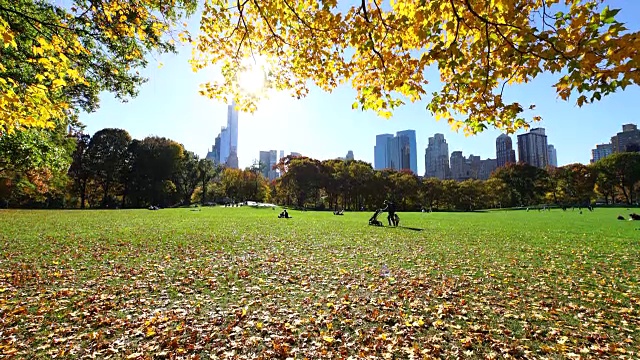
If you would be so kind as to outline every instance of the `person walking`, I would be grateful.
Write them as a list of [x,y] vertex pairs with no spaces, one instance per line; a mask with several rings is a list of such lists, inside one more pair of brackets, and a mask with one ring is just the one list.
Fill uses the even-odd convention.
[[384,211],[388,212],[388,216],[387,217],[389,225],[390,226],[396,226],[398,225],[396,219],[395,213],[396,211],[396,207],[394,202],[385,200],[384,203],[386,206],[382,209],[383,213]]

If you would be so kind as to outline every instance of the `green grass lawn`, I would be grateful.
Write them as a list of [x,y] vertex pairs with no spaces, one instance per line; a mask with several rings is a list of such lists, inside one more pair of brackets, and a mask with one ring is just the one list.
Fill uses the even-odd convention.
[[343,217],[325,213],[291,211],[292,219],[277,219],[278,210],[239,208],[203,208],[200,212],[188,209],[93,211],[0,211],[0,357],[30,358],[203,358],[403,358],[458,357],[595,358],[640,356],[640,243],[640,222],[615,220],[618,213],[628,217],[626,209],[598,209],[588,212],[554,210],[550,212],[498,211],[483,213],[400,213],[402,228],[374,227],[366,225],[371,213],[346,213]]

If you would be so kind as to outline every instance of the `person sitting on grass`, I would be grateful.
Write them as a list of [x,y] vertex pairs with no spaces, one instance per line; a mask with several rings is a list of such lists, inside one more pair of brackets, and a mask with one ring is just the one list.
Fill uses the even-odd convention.
[[279,214],[278,218],[291,218],[288,213],[286,209],[285,209]]

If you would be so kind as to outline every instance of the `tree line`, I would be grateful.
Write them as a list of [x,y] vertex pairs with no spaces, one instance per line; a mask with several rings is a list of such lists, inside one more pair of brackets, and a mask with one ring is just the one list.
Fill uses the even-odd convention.
[[369,163],[358,161],[329,160],[321,161],[304,157],[286,157],[277,164],[283,176],[273,183],[273,197],[278,203],[298,207],[357,209],[372,210],[381,206],[385,199],[394,200],[400,210],[469,210],[489,208],[532,206],[543,204],[563,206],[586,206],[599,199],[608,204],[618,203],[637,204],[640,185],[640,153],[629,152],[613,154],[593,164],[585,165],[577,163],[559,167],[537,168],[524,163],[512,164],[498,168],[487,181],[473,179],[462,181],[422,178],[409,171],[374,170]]
[[81,132],[69,135],[64,127],[53,131],[31,129],[0,137],[0,203],[6,207],[58,208],[136,208],[152,206],[167,207],[203,203],[233,201],[237,198],[268,200],[269,188],[267,181],[260,175],[260,168],[256,166],[244,170],[223,168],[206,159],[200,159],[198,155],[185,149],[183,145],[163,137],[150,136],[141,140],[133,139],[126,130],[109,128],[98,131],[92,137]]
[[263,176],[265,165],[257,162],[245,169],[226,168],[185,149],[183,145],[165,137],[150,136],[141,140],[133,139],[126,130],[109,128],[98,131],[92,136],[65,128],[51,130],[31,129],[0,137],[0,203],[6,207],[55,208],[138,208],[151,206],[168,207],[201,204],[253,201],[272,202],[287,206],[318,209],[372,210],[381,206],[384,200],[394,200],[400,210],[468,210],[553,204],[561,206],[586,205],[598,200],[608,204],[616,203],[633,204],[638,202],[640,183],[640,152],[615,153],[591,165],[575,164],[543,169],[524,164],[510,164],[495,171],[487,181],[469,179],[462,182],[419,177],[409,171],[374,170],[370,164],[362,161],[326,160],[289,156],[281,159],[275,167],[283,176],[271,182]]

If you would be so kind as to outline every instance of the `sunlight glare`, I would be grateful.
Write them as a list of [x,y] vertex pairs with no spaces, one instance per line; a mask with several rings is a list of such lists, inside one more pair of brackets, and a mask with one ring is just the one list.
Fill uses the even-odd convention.
[[264,91],[265,85],[265,77],[266,75],[264,62],[260,61],[260,62],[253,64],[254,63],[249,63],[245,65],[245,69],[238,74],[238,84],[241,90],[248,93],[248,94],[256,96]]

